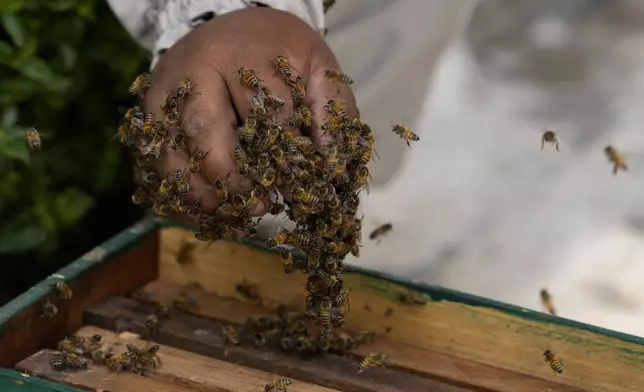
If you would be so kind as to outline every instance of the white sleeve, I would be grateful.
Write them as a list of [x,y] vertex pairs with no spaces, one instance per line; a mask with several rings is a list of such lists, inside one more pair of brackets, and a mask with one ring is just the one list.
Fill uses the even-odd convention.
[[265,0],[259,1],[235,0],[108,0],[109,5],[122,24],[140,45],[152,52],[153,58],[150,68],[154,68],[160,56],[180,39],[194,28],[218,15],[255,6],[262,5],[292,13],[302,19],[322,34],[325,28],[325,23],[323,7],[323,0]]

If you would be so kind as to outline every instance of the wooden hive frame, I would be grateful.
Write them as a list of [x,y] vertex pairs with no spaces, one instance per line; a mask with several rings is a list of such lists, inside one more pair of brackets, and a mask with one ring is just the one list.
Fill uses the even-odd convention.
[[[259,390],[254,384],[277,375],[287,376],[300,381],[300,390],[387,391],[497,391],[502,392],[563,391],[644,391],[644,339],[615,332],[441,288],[407,281],[371,271],[350,267],[343,280],[352,291],[347,321],[349,329],[375,331],[381,337],[370,345],[357,348],[344,358],[334,355],[304,359],[273,350],[226,346],[216,331],[224,324],[241,325],[248,316],[271,313],[280,304],[299,306],[303,304],[305,276],[298,273],[284,275],[278,255],[261,249],[262,244],[256,241],[241,243],[221,241],[208,245],[195,240],[191,231],[157,218],[149,218],[131,227],[46,279],[0,309],[0,367],[20,369],[23,373],[6,369],[0,370],[0,385],[27,385],[33,390],[69,391],[61,383],[87,389],[101,377],[116,391],[126,387],[184,391],[197,390],[205,385],[215,390],[248,391]],[[154,339],[164,346],[160,354],[167,364],[152,379],[129,374],[108,375],[105,369],[91,369],[92,373],[57,374],[46,367],[46,347],[55,347],[65,333],[75,331],[86,334],[98,331],[118,345],[125,339],[108,331],[122,330],[124,319],[128,330],[140,334],[144,331],[143,322],[155,302],[170,303],[180,295],[192,300],[175,308]],[[372,352],[382,352],[388,356],[387,368],[356,374],[356,361]],[[239,297],[234,284],[244,279],[260,284],[261,304]],[[563,374],[555,375],[543,360],[542,353],[547,348],[562,356],[565,366]],[[401,292],[419,291],[432,299],[422,306],[404,305],[397,300]],[[74,297],[68,301],[57,300],[52,285],[53,280],[64,278],[74,290]],[[60,314],[54,318],[40,318],[40,309],[46,299],[58,304]],[[194,243],[194,250],[186,260],[178,261],[177,254],[183,246]],[[37,374],[56,383],[24,375]],[[172,385],[172,389],[162,389],[165,384]],[[391,316],[383,315],[390,308]]]

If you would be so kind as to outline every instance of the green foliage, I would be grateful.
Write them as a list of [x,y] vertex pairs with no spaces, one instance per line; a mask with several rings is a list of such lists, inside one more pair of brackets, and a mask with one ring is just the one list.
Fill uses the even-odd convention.
[[[96,197],[129,180],[129,173],[122,150],[117,142],[110,142],[121,114],[116,108],[130,103],[126,88],[135,76],[148,65],[143,52],[116,20],[103,0],[1,0],[0,5],[0,220],[0,254],[38,251],[47,252],[55,250],[61,232],[77,224],[95,205]],[[28,127],[35,127],[42,134],[42,151],[31,153],[23,137]]]

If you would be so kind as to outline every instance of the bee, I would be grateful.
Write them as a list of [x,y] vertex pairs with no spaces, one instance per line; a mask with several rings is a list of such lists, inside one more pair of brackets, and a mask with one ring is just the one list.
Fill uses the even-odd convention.
[[294,191],[294,196],[298,198],[303,202],[307,204],[317,204],[320,202],[319,201],[318,197],[311,193],[306,191],[302,188],[301,187],[297,187]]
[[277,167],[279,168],[284,167],[287,163],[283,150],[278,146],[274,146],[271,150],[272,156],[274,160]]
[[150,85],[150,75],[147,73],[143,73],[138,75],[132,83],[129,88],[129,92],[134,95],[138,95],[143,98],[145,91]]
[[65,370],[66,366],[66,356],[63,352],[57,351],[55,351],[49,354],[49,363],[52,369],[56,371],[61,371]]
[[394,125],[392,129],[392,131],[402,138],[406,142],[408,146],[411,146],[410,141],[418,141],[419,139],[418,135],[409,130],[409,128],[399,125]]
[[549,293],[545,288],[540,291],[540,295],[542,303],[547,310],[551,315],[556,316],[556,314],[553,302],[551,297]]
[[267,341],[265,334],[260,332],[253,333],[254,343],[255,346],[260,348],[265,346]]
[[541,140],[542,141],[541,150],[543,150],[545,143],[547,143],[551,145],[554,145],[557,151],[559,151],[559,147],[557,135],[555,131],[553,130],[547,130],[543,132]]
[[302,77],[298,76],[292,84],[292,96],[294,105],[298,105],[305,100],[306,93],[306,87],[304,79]]
[[265,101],[261,96],[252,96],[251,99],[250,103],[251,111],[254,115],[261,116],[262,116],[266,114]]
[[74,353],[68,353],[65,357],[65,363],[66,367],[74,368],[79,369],[86,369],[88,366],[88,360],[85,358]]
[[270,208],[269,209],[268,213],[272,215],[278,215],[284,212],[285,208],[284,204],[276,203],[272,203]]
[[320,256],[321,248],[322,247],[317,244],[315,244],[310,248],[307,260],[307,264],[310,269],[314,269],[319,268],[320,260]]
[[178,105],[177,98],[179,97],[174,97],[170,95],[167,95],[162,105],[161,104],[161,109],[164,114],[170,117],[175,117],[178,113]]
[[362,165],[366,165],[372,158],[373,153],[373,149],[368,147],[361,150],[360,162]]
[[292,254],[290,251],[286,251],[288,252],[281,252],[280,255],[285,273],[290,273],[294,271],[295,270],[294,266],[294,262]]
[[385,361],[387,357],[383,354],[379,353],[371,353],[361,361],[358,366],[359,368],[358,374],[365,370],[377,366],[383,366]]
[[609,161],[609,162],[613,163],[613,173],[615,176],[620,169],[626,171],[627,169],[624,156],[620,153],[612,146],[608,144],[604,149],[606,155]]
[[331,312],[333,304],[333,301],[330,297],[326,296],[322,298],[320,305],[320,309],[318,319],[323,327],[329,326],[331,322]]
[[313,240],[312,236],[306,232],[302,230],[295,230],[288,234],[288,242],[291,243],[297,244],[301,247],[306,247],[310,245]]
[[302,119],[302,123],[301,125],[307,128],[311,127],[312,123],[312,113],[310,109],[305,105],[301,105],[297,108],[297,112],[301,115]]
[[120,354],[115,355],[111,355],[106,358],[105,362],[108,368],[112,371],[119,371],[124,369],[128,369],[132,366],[132,362],[136,355],[136,353],[129,351],[127,351]]
[[34,128],[30,128],[25,134],[25,139],[31,151],[36,151],[40,150],[41,146],[41,136],[39,132]]
[[377,240],[378,242],[379,243],[384,235],[385,235],[393,229],[393,225],[390,223],[386,223],[378,227],[373,231],[369,234],[369,239],[373,240]]
[[239,146],[238,145],[235,149],[234,153],[234,157],[238,170],[240,174],[244,175],[248,174],[249,170],[249,165],[248,160],[246,154],[243,149]]
[[144,135],[152,135],[153,133],[153,129],[154,117],[153,113],[147,113],[145,117],[144,123],[143,130]]
[[284,378],[272,383],[270,383],[265,385],[265,392],[269,392],[277,390],[287,391],[285,389],[293,384],[292,380],[287,378]]
[[262,87],[260,91],[263,95],[265,99],[265,103],[269,106],[277,110],[281,108],[285,104],[285,100],[266,87]]
[[322,123],[321,129],[326,132],[332,132],[332,133],[336,130],[340,129],[342,125],[342,121],[344,121],[339,117],[335,116],[323,124]]
[[368,182],[371,177],[368,168],[364,165],[363,165],[357,168],[356,175],[355,185],[359,188],[364,187],[366,190],[368,195],[369,193],[369,184]]
[[225,325],[227,326],[222,326],[222,333],[226,341],[230,344],[234,345],[238,345],[240,344],[240,340],[237,333],[236,329],[231,325]]
[[171,138],[169,144],[170,148],[175,151],[186,149],[187,149],[187,146],[185,142],[185,137],[182,133],[178,133],[178,134]]
[[301,127],[304,123],[304,118],[302,114],[298,112],[295,112],[292,117],[289,118],[288,121],[289,126],[296,128],[297,128]]
[[287,242],[288,237],[290,233],[289,232],[289,231],[283,228],[280,228],[274,236],[267,240],[265,244],[268,249],[272,249],[283,243]]
[[191,79],[187,78],[185,78],[180,81],[176,91],[176,98],[181,99],[185,96],[190,94],[192,90],[192,83]]
[[234,194],[232,198],[231,203],[237,211],[242,211],[246,209],[247,203],[246,199],[241,195],[239,194]]
[[100,347],[92,352],[92,360],[96,363],[100,363],[98,364],[104,363],[104,362],[108,356],[112,353],[113,347],[109,345],[105,345],[101,347]]
[[561,374],[563,371],[563,364],[558,360],[553,352],[549,350],[545,350],[543,354],[544,358],[544,361],[548,363],[553,372]]
[[203,169],[203,163],[205,158],[208,153],[206,153],[202,150],[199,150],[196,148],[190,159],[190,165],[189,170],[193,173],[197,173]]
[[353,84],[353,80],[348,76],[344,74],[340,71],[336,69],[327,69],[325,72],[325,78],[335,83],[338,83],[350,85]]
[[137,370],[141,370],[149,367],[150,365],[154,368],[156,368],[157,364],[161,365],[161,361],[157,353],[160,349],[160,345],[154,345],[146,350],[139,350],[136,346],[132,344],[128,344],[127,348],[129,352],[133,353],[132,360]]
[[280,135],[281,129],[281,127],[277,126],[273,126],[275,127],[269,127],[267,133],[265,143],[267,146],[271,146],[276,144],[277,140]]
[[347,149],[348,153],[353,154],[356,152],[358,144],[358,134],[355,132],[351,132],[347,135],[346,140]]
[[58,281],[53,284],[58,293],[58,298],[65,300],[70,300],[73,296],[73,292],[72,290],[66,282],[62,281]]
[[271,186],[274,182],[276,178],[276,172],[274,168],[270,167],[262,174],[261,181],[260,181],[262,185],[263,186],[267,188]]
[[153,206],[153,212],[157,215],[161,216],[165,216],[172,212],[172,207],[168,204],[155,202]]
[[259,284],[252,284],[245,279],[236,285],[236,291],[244,297],[253,300],[257,300],[261,299],[258,288],[259,288]]
[[338,159],[337,165],[335,167],[335,177],[341,178],[345,172],[347,161],[346,157],[343,156]]
[[252,209],[256,207],[263,198],[266,197],[266,191],[262,186],[258,185],[256,185],[252,190],[249,198],[246,205],[248,209]]
[[158,332],[160,324],[160,321],[157,315],[153,314],[149,314],[145,320],[144,325],[150,336]]
[[272,62],[276,66],[277,70],[276,72],[280,72],[288,81],[292,75],[292,71],[291,66],[288,60],[285,56],[280,55],[275,58]]
[[334,116],[342,118],[346,118],[349,116],[348,115],[345,109],[335,100],[332,99],[327,101],[327,103],[322,107],[325,109]]
[[173,188],[173,187],[169,180],[167,179],[163,179],[160,184],[158,190],[159,195],[160,195],[164,197],[168,197]]
[[251,144],[255,136],[257,127],[257,120],[254,118],[250,117],[248,118],[247,118],[243,127],[242,135],[242,139],[248,144]]
[[227,184],[228,179],[230,175],[230,172],[227,177],[225,182],[220,180],[220,179],[215,180],[214,186],[215,190],[215,193],[218,199],[222,201],[226,201],[228,199],[229,191]]
[[175,182],[177,189],[180,194],[184,195],[188,194],[190,190],[190,186],[187,180],[187,179],[186,175],[184,171],[180,169],[177,169],[175,173]]
[[259,87],[260,80],[253,69],[243,68],[242,66],[237,72],[240,78],[240,82],[244,85],[251,88],[255,89]]

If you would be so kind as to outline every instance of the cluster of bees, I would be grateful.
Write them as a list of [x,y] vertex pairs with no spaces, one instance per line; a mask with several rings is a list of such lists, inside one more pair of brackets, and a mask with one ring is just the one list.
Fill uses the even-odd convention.
[[[59,280],[52,284],[57,293],[57,299],[62,300],[70,300],[73,296],[73,291],[66,282],[62,280]],[[55,317],[58,313],[58,307],[48,300],[46,300],[41,307],[40,317],[46,317],[51,318]]]
[[102,339],[101,335],[97,334],[90,337],[81,337],[74,333],[70,333],[59,343],[57,351],[50,354],[49,362],[52,369],[59,371],[70,369],[88,369],[90,360],[95,364],[105,365],[112,371],[118,372],[124,370],[130,371],[134,373],[141,373],[151,368],[156,368],[157,364],[162,364],[157,354],[160,348],[158,344],[146,349],[140,348],[133,344],[126,344],[126,351],[118,354],[114,352],[114,347],[108,344],[101,343]]

